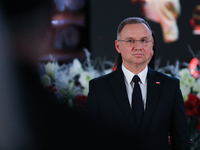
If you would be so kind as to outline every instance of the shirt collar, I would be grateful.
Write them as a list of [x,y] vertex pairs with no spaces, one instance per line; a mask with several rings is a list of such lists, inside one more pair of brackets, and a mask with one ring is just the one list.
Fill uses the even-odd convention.
[[[123,63],[122,65],[122,70],[124,74],[125,78],[125,81],[130,84],[132,80],[132,79],[135,74],[130,71],[124,67]],[[147,65],[144,70],[139,73],[138,75],[140,78],[142,84],[144,84],[146,81],[147,73],[148,69]]]

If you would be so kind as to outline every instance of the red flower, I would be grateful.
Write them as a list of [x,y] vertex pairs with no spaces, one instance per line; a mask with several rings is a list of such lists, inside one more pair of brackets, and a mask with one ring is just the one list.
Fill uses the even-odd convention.
[[188,97],[188,101],[185,102],[185,106],[187,115],[189,118],[190,116],[198,114],[198,110],[197,109],[199,105],[200,104],[197,96],[192,94],[189,94]]
[[189,101],[194,104],[198,101],[198,97],[197,96],[193,94],[189,94],[188,97],[188,101]]
[[87,96],[83,95],[79,96],[78,95],[75,99],[75,103],[80,107],[84,107],[87,99]]

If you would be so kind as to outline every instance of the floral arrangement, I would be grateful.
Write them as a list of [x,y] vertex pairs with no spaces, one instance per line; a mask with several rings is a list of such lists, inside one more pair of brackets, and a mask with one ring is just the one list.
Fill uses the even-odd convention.
[[[43,84],[46,88],[51,89],[58,98],[60,100],[66,102],[72,107],[76,105],[83,108],[86,101],[88,92],[89,92],[89,80],[108,73],[112,71],[112,69],[113,63],[104,59],[98,58],[93,61],[91,60],[89,51],[86,49],[84,49],[86,57],[86,59],[84,62],[80,62],[77,58],[74,59],[72,63],[59,65],[57,61],[51,55],[50,57],[52,61],[45,64],[41,64],[41,68],[43,71],[42,70],[41,80]],[[110,69],[106,69],[106,66],[110,66]]]
[[[191,142],[191,150],[195,150],[200,147],[200,78],[198,68],[198,64],[199,60],[197,58],[193,58],[190,63],[181,63],[178,61],[173,65],[168,64],[164,67],[159,69],[158,65],[156,66],[156,70],[160,71],[161,72],[177,78],[180,80],[180,89],[181,89],[185,105],[187,117],[188,117],[189,128],[190,132]],[[157,63],[155,64],[159,64],[160,63]]]

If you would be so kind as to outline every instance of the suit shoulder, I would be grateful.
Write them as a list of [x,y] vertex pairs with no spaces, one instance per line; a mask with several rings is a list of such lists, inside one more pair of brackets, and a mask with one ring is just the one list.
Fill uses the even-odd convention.
[[161,76],[164,78],[171,80],[180,80],[177,78],[172,76],[159,72],[158,72],[160,75]]
[[159,77],[159,78],[167,81],[178,82],[179,82],[179,79],[174,77],[160,72],[153,70],[157,77]]

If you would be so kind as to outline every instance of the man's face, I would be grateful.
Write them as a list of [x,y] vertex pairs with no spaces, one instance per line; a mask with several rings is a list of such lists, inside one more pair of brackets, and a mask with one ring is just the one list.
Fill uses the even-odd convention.
[[[129,24],[125,25],[120,34],[120,39],[116,40],[115,43],[116,50],[121,54],[124,66],[127,68],[129,68],[133,66],[138,66],[145,67],[148,63],[153,55],[153,42],[151,33],[147,26],[142,23],[138,23],[136,24]],[[118,40],[144,40],[151,41],[144,45],[142,44],[138,41],[137,42],[136,44],[131,44],[127,42],[122,41],[118,41]]]

